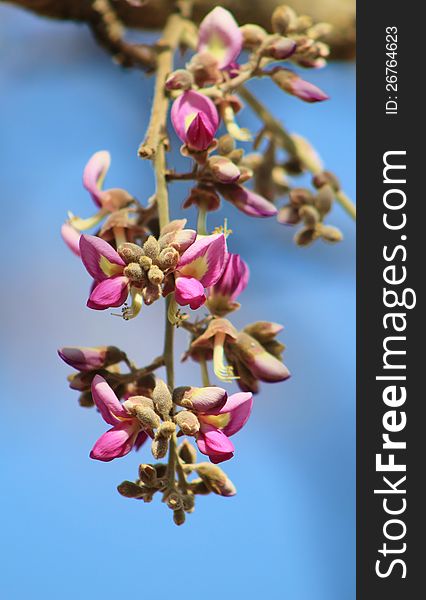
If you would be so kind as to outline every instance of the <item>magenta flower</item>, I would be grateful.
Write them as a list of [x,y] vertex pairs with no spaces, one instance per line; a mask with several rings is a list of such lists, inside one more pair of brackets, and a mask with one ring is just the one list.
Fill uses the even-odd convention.
[[209,289],[208,306],[211,313],[218,316],[223,316],[230,312],[237,310],[240,305],[236,300],[239,295],[247,286],[249,277],[249,268],[239,255],[228,253],[225,259],[225,265],[220,279]]
[[120,403],[114,392],[103,377],[96,375],[93,380],[91,389],[93,399],[105,422],[113,426],[97,440],[90,453],[90,457],[97,460],[108,462],[116,458],[122,457],[129,453],[134,446],[137,450],[147,440],[148,434],[143,430],[139,421],[130,411],[138,404],[137,397],[128,400],[123,404]]
[[219,116],[216,108],[213,102],[207,97],[195,91],[190,90],[185,92],[174,101],[171,111],[171,118],[173,126],[179,138],[190,148],[196,151],[202,151],[207,149],[211,143],[218,128],[219,124]]
[[78,371],[90,371],[105,368],[113,364],[120,362],[126,356],[119,349],[113,346],[101,346],[99,347],[63,347],[58,350],[58,354],[63,361]]
[[238,184],[217,184],[217,188],[224,198],[233,204],[241,211],[249,216],[258,217],[266,217],[275,216],[278,212],[276,207],[266,199],[258,194]]
[[80,250],[82,262],[91,276],[93,277],[95,284],[87,303],[87,307],[97,310],[104,310],[110,307],[120,307],[126,300],[130,290],[130,280],[124,275],[124,271],[126,264],[112,246],[100,238],[95,236],[87,235],[82,235],[80,241]]
[[[104,219],[107,214],[115,211],[128,205],[133,199],[131,195],[123,189],[117,188],[112,188],[103,190],[103,183],[111,163],[111,158],[109,152],[105,151],[97,151],[89,160],[84,169],[83,176],[83,185],[90,194],[95,204],[99,210],[92,216],[86,219],[82,219],[70,213],[70,217],[69,224],[74,228],[80,231],[86,230],[95,226]],[[69,245],[67,240],[64,236],[65,241]]]
[[240,392],[228,397],[226,391],[219,387],[205,387],[201,388],[179,388],[175,391],[174,398],[175,402],[191,411],[197,416],[199,423],[199,429],[195,436],[199,450],[210,458],[211,462],[216,464],[232,458],[234,453],[234,447],[229,437],[238,432],[246,423],[250,415],[253,403],[252,394],[248,392]]
[[215,284],[219,279],[222,273],[225,261],[226,253],[226,242],[224,234],[214,234],[214,235],[198,237],[194,243],[182,254],[176,268],[175,279],[175,298],[177,303],[182,306],[189,305],[191,309],[195,310],[205,303],[206,300],[205,289]]
[[198,52],[207,52],[216,58],[219,69],[224,69],[232,65],[242,50],[243,39],[243,35],[231,13],[227,10],[218,6],[208,13],[201,23],[199,29],[199,39],[197,49]]

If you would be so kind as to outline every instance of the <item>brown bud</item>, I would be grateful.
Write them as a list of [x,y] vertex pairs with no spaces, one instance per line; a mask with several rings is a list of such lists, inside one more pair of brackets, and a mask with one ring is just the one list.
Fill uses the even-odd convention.
[[148,273],[148,278],[151,283],[155,285],[159,285],[163,282],[164,278],[164,275],[160,268],[156,265],[152,265],[149,270]]
[[297,245],[302,247],[310,245],[314,240],[318,238],[318,234],[315,229],[306,227],[299,230],[296,234],[294,240]]
[[174,269],[179,261],[179,252],[175,248],[171,247],[166,247],[161,251],[159,256],[156,262],[162,271],[167,271],[171,269]]
[[140,265],[143,270],[148,271],[150,268],[152,264],[152,259],[149,257],[144,255],[140,257],[139,262]]
[[221,183],[234,183],[238,180],[240,176],[240,172],[237,166],[229,159],[225,157],[221,156],[214,156],[209,159],[208,164],[211,170],[212,174],[215,179]]
[[168,507],[172,510],[178,510],[182,509],[182,500],[181,496],[178,492],[172,491],[166,496],[165,501]]
[[193,494],[187,494],[182,496],[182,500],[183,508],[186,512],[191,513],[194,511],[195,505],[195,498]]
[[226,474],[216,465],[207,462],[203,463],[199,463],[196,467],[196,471],[210,490],[219,495],[226,496],[232,496],[236,494],[236,489],[232,482],[228,478]]
[[196,84],[200,87],[203,87],[207,85],[212,85],[221,80],[222,76],[221,72],[218,67],[218,63],[215,57],[208,52],[202,52],[194,55],[187,66],[188,70],[192,73]]
[[142,290],[143,301],[146,305],[150,305],[161,297],[161,286],[150,283]]
[[296,208],[300,208],[302,206],[306,204],[312,204],[313,200],[313,196],[309,189],[302,188],[295,188],[290,191],[289,196],[290,203],[292,207]]
[[211,491],[204,481],[200,478],[189,482],[188,487],[191,492],[196,495],[206,495],[210,493]]
[[174,420],[176,424],[181,430],[184,435],[195,436],[200,429],[200,424],[198,419],[195,414],[191,412],[186,410],[182,410],[175,415]]
[[130,397],[124,402],[124,406],[132,413],[134,412],[135,406],[139,405],[154,410],[154,404],[151,398],[139,395],[130,396]]
[[298,21],[297,15],[293,9],[286,5],[283,5],[276,8],[273,13],[271,18],[272,28],[274,32],[283,35],[287,33],[296,29]]
[[159,439],[154,439],[152,442],[151,449],[152,455],[153,453],[154,458],[158,459],[163,458],[166,456],[168,449],[168,440],[164,438],[157,438]]
[[168,387],[166,383],[162,379],[158,378],[156,381],[156,385],[153,392],[153,399],[156,411],[164,418],[162,419],[167,419],[173,406],[172,396]]
[[166,421],[161,424],[156,433],[156,439],[161,438],[168,439],[166,440],[170,439],[175,432],[176,430],[176,424],[171,421]]
[[328,171],[324,171],[314,176],[313,181],[313,185],[318,189],[325,185],[329,184],[335,191],[339,191],[340,187],[340,183],[337,177],[332,173]]
[[222,155],[227,155],[232,152],[235,148],[235,142],[233,138],[228,134],[221,136],[218,140],[218,149],[217,147],[218,154]]
[[319,233],[323,240],[331,243],[335,243],[339,242],[343,239],[343,235],[341,231],[337,228],[332,226],[328,226],[322,225],[320,229],[319,228]]
[[319,190],[314,200],[315,205],[321,215],[325,215],[331,210],[335,194],[333,188],[329,185],[325,183]]
[[153,236],[149,236],[147,240],[145,242],[143,246],[143,250],[146,256],[147,256],[153,260],[155,260],[158,256],[160,252],[160,248],[159,243],[155,237]]
[[179,69],[172,72],[166,79],[165,86],[167,90],[187,90],[191,88],[194,82],[193,75],[187,70],[183,69]]
[[186,464],[192,464],[196,462],[197,457],[197,453],[193,445],[185,438],[178,448],[178,454],[182,461]]
[[149,487],[155,487],[157,480],[157,471],[152,465],[148,464],[139,464],[139,477],[142,482]]
[[247,49],[256,49],[266,38],[268,34],[263,28],[255,24],[247,24],[240,27],[240,30],[243,36],[243,47]]
[[79,398],[79,405],[82,407],[88,408],[94,406],[94,403],[92,395],[90,391],[86,391],[81,394]]
[[132,262],[126,266],[122,274],[127,277],[132,281],[139,282],[143,281],[145,278],[144,272],[141,267],[139,263]]
[[279,37],[271,40],[271,42],[266,45],[262,51],[262,55],[273,58],[279,60],[283,60],[288,58],[295,53],[296,49],[296,42],[290,38]]
[[136,244],[127,242],[122,244],[118,247],[118,253],[123,260],[128,264],[131,263],[138,262],[139,259],[143,254],[142,248]]
[[183,524],[184,524],[186,517],[185,518],[185,513],[183,509],[179,509],[174,511],[173,516],[174,523],[179,526]]
[[279,210],[277,217],[277,221],[282,224],[289,225],[294,225],[300,222],[299,210],[290,205],[286,205]]
[[299,210],[299,214],[302,219],[307,227],[313,228],[319,222],[320,218],[319,212],[314,206],[308,205],[303,205]]
[[151,430],[158,428],[160,426],[161,422],[159,417],[154,410],[145,406],[136,405],[134,409],[135,414],[144,429]]
[[142,487],[135,483],[131,481],[125,481],[121,482],[117,487],[118,492],[123,496],[129,498],[142,498],[144,491]]

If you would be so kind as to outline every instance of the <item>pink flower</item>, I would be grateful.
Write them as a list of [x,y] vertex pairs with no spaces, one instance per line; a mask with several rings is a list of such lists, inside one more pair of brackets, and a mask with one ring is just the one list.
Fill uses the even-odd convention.
[[218,69],[224,69],[231,65],[239,55],[242,49],[243,39],[243,35],[231,13],[227,10],[218,6],[208,13],[201,23],[199,29],[199,39],[197,49],[198,52],[207,52],[215,57],[218,63]]
[[185,92],[174,101],[171,111],[171,118],[173,126],[179,138],[190,148],[197,151],[201,151],[206,150],[211,143],[218,128],[219,124],[219,115],[213,102],[206,96],[197,92],[189,90]]
[[62,360],[70,366],[79,371],[90,371],[105,368],[113,364],[120,362],[126,356],[119,349],[113,346],[102,346],[98,347],[63,347],[58,350],[58,354]]
[[217,184],[216,186],[218,190],[224,198],[233,204],[242,212],[250,216],[263,218],[273,216],[277,214],[277,209],[273,204],[263,197],[249,189],[237,184]]
[[182,254],[176,268],[175,279],[175,298],[177,303],[182,306],[189,305],[194,310],[203,305],[206,300],[205,289],[215,284],[219,279],[222,273],[224,265],[226,253],[226,243],[224,234],[214,234],[214,235],[198,237],[194,243]]
[[76,230],[73,226],[68,223],[64,223],[61,228],[61,235],[64,241],[68,247],[76,256],[80,257],[80,253],[79,244],[81,235],[79,231]]
[[87,307],[97,310],[104,310],[110,307],[117,307],[122,305],[126,300],[130,290],[130,280],[123,274],[126,264],[112,246],[100,238],[89,235],[82,235],[80,241],[80,250],[83,263],[90,275],[94,278],[95,282],[94,287],[87,303]]
[[232,458],[234,453],[234,447],[229,437],[238,432],[246,423],[250,415],[253,403],[252,394],[248,392],[242,392],[234,394],[228,397],[226,391],[219,387],[205,387],[201,388],[179,388],[175,390],[174,401],[196,414],[200,425],[199,430],[196,434],[197,443],[199,450],[210,458],[211,462],[216,464]]
[[225,260],[225,265],[221,277],[211,289],[211,293],[214,295],[219,295],[227,297],[232,300],[236,300],[240,293],[247,287],[249,276],[249,270],[248,266],[242,258],[237,254],[227,253]]
[[[83,185],[90,194],[95,204],[99,210],[92,216],[84,219],[69,213],[69,222],[64,226],[74,228],[75,230],[82,231],[92,228],[98,224],[110,213],[118,210],[128,205],[133,199],[131,195],[123,189],[118,188],[102,189],[104,180],[110,166],[111,160],[109,152],[105,151],[98,151],[89,160],[84,169],[83,176]],[[61,232],[65,241],[72,251],[75,251],[72,245],[71,232],[68,228]]]
[[145,442],[148,436],[142,428],[138,419],[129,412],[137,404],[136,397],[121,404],[114,392],[103,377],[96,375],[93,380],[91,389],[93,399],[105,422],[113,426],[97,440],[89,456],[94,459],[106,462],[113,460],[115,458],[123,457],[131,451],[134,446],[137,449]]

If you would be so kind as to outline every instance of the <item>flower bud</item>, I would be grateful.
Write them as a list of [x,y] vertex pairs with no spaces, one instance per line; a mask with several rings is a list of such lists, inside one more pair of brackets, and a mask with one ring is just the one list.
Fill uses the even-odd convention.
[[161,297],[161,287],[158,285],[156,285],[149,283],[142,291],[143,300],[146,305],[150,305]]
[[196,471],[208,488],[213,492],[219,495],[226,496],[232,496],[236,494],[236,488],[224,472],[216,465],[206,462],[197,464]]
[[298,19],[296,14],[293,9],[286,5],[283,5],[276,8],[273,13],[271,18],[272,28],[274,32],[283,35],[290,31],[294,31],[297,26]]
[[199,207],[201,207],[208,211],[212,211],[217,210],[220,206],[220,198],[213,187],[203,185],[199,185],[191,189],[190,194],[183,204],[183,208],[187,208],[194,204]]
[[330,185],[326,184],[320,188],[314,200],[314,203],[317,209],[322,216],[326,214],[331,210],[334,199],[335,193]]
[[243,48],[252,50],[258,48],[266,38],[268,34],[265,29],[255,24],[247,24],[240,27],[241,32],[243,37]]
[[218,146],[217,148],[218,154],[223,155],[227,155],[231,153],[235,148],[235,142],[233,138],[228,134],[226,134],[221,136],[218,140]]
[[171,247],[166,247],[161,251],[159,256],[156,262],[162,271],[167,271],[175,268],[178,262],[180,257],[179,253],[175,248]]
[[170,439],[175,432],[176,430],[176,424],[171,421],[166,421],[161,424],[156,433],[155,439],[163,438],[167,440]]
[[197,458],[197,454],[196,450],[192,444],[185,438],[178,448],[178,454],[182,461],[186,464],[191,464],[195,463]]
[[172,396],[169,389],[167,385],[163,380],[158,378],[156,381],[156,385],[153,392],[153,400],[155,407],[156,411],[161,415],[163,419],[167,419],[173,406]]
[[282,224],[287,225],[294,225],[299,223],[300,221],[299,211],[291,205],[286,205],[279,210],[277,217],[277,221]]
[[314,240],[318,238],[318,234],[316,230],[312,228],[304,227],[297,232],[294,238],[294,240],[297,245],[302,247],[310,245]]
[[187,65],[187,69],[190,71],[197,86],[202,87],[209,85],[213,85],[222,79],[222,75],[217,62],[216,58],[207,52],[202,52],[194,55]]
[[157,258],[160,252],[160,248],[159,243],[155,237],[153,236],[149,236],[147,240],[145,242],[143,246],[143,250],[146,256],[154,260]]
[[130,396],[123,404],[128,411],[133,413],[136,406],[140,406],[154,410],[154,404],[151,398],[146,397],[144,396],[137,395],[133,396]]
[[282,37],[273,39],[264,49],[262,53],[264,57],[265,56],[273,58],[277,60],[283,60],[288,58],[294,54],[296,50],[296,42],[289,38]]
[[289,198],[291,206],[298,209],[307,204],[312,204],[313,200],[313,196],[310,190],[303,188],[293,188],[289,194]]
[[163,282],[164,278],[164,274],[161,270],[157,265],[152,265],[149,270],[148,273],[148,278],[150,282],[154,285],[159,285]]
[[165,86],[167,90],[187,90],[191,88],[194,82],[194,78],[191,72],[185,69],[179,69],[172,72],[166,79]]
[[328,171],[324,171],[316,174],[313,179],[313,184],[318,190],[325,185],[330,185],[335,191],[339,191],[340,187],[340,183],[337,177],[332,173]]
[[192,481],[188,483],[188,489],[195,495],[208,495],[211,491],[210,489],[203,480],[204,479],[199,478]]
[[176,424],[181,430],[184,435],[193,436],[197,434],[200,429],[200,424],[198,419],[194,413],[187,410],[182,410],[175,415],[174,420]]
[[306,102],[311,103],[327,100],[329,97],[320,88],[309,82],[304,80],[292,72],[286,69],[277,68],[271,75],[272,80],[282,89],[288,93]]
[[340,242],[343,238],[343,234],[337,227],[321,225],[320,230],[319,228],[319,233],[323,240],[331,243],[335,243]]
[[132,263],[138,263],[139,259],[143,254],[142,248],[136,244],[127,242],[119,246],[117,251],[120,256],[127,264]]
[[144,491],[142,487],[136,483],[127,480],[120,483],[117,487],[118,492],[123,496],[129,498],[142,498]]
[[317,209],[314,206],[306,205],[300,208],[299,214],[302,219],[307,227],[313,228],[320,220],[320,215]]
[[139,263],[135,262],[131,262],[124,268],[123,275],[133,282],[140,282],[145,280],[145,275],[143,270]]
[[157,471],[152,465],[148,464],[139,464],[139,477],[142,482],[149,487],[154,487],[157,482]]
[[209,159],[208,164],[215,179],[222,183],[233,183],[239,180],[240,172],[238,168],[232,161],[227,158],[220,156],[214,156]]
[[174,523],[179,526],[183,524],[184,524],[186,517],[185,518],[185,513],[183,509],[177,509],[179,510],[174,510],[173,517]]
[[161,423],[159,416],[155,412],[155,411],[148,407],[136,405],[134,408],[135,415],[141,424],[144,429],[150,431],[159,427]]
[[114,346],[101,346],[99,347],[64,347],[58,350],[58,354],[62,360],[72,367],[79,371],[87,371],[105,368],[113,364],[120,362],[126,355],[118,348]]
[[195,498],[193,494],[187,494],[182,496],[182,502],[184,511],[188,513],[192,513],[194,511],[195,505]]
[[279,324],[274,322],[263,321],[259,321],[244,327],[244,331],[253,337],[262,344],[269,341],[274,339],[277,334],[283,330],[283,326]]
[[177,510],[181,510],[182,508],[182,500],[181,496],[178,492],[174,491],[172,491],[166,496],[165,501],[167,505],[170,509],[175,511]]
[[160,437],[161,438],[155,439],[153,440],[151,446],[151,451],[154,457],[154,458],[158,459],[163,458],[166,456],[168,449],[168,440],[164,438]]

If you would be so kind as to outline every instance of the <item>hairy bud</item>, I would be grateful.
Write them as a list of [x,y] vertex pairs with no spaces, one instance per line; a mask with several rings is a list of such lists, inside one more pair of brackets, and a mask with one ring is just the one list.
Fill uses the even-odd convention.
[[131,262],[125,268],[123,272],[124,276],[128,277],[131,281],[140,282],[144,280],[145,278],[144,272],[141,267],[139,263]]
[[157,265],[152,265],[149,270],[148,273],[148,278],[150,282],[154,285],[159,285],[163,282],[164,278],[164,274],[161,270]]
[[335,243],[339,242],[343,239],[343,235],[341,231],[337,228],[332,226],[321,225],[319,229],[319,233],[323,240],[331,243]]
[[271,18],[272,28],[274,32],[283,35],[287,33],[296,29],[298,23],[298,19],[296,14],[294,10],[287,5],[283,5],[276,8],[273,13]]
[[175,248],[171,247],[166,247],[161,251],[159,256],[156,262],[162,271],[167,271],[175,268],[179,260],[179,252]]
[[153,440],[151,446],[151,451],[154,457],[154,458],[158,459],[163,458],[166,456],[168,449],[168,440],[164,438],[160,437],[161,438],[155,439]]
[[136,405],[134,409],[135,414],[144,429],[149,430],[157,429],[161,423],[160,419],[156,412],[149,407]]
[[299,214],[302,219],[307,227],[314,227],[320,220],[320,215],[317,209],[314,206],[306,205],[300,208]]
[[187,90],[191,88],[194,82],[194,78],[190,71],[183,69],[179,69],[172,72],[166,79],[165,86],[167,90]]
[[156,411],[164,418],[162,419],[167,419],[173,406],[172,396],[169,389],[167,385],[163,380],[158,378],[156,381],[156,385],[153,392],[153,399]]
[[326,184],[320,188],[314,200],[314,204],[321,215],[325,215],[331,210],[334,199],[335,193],[333,189],[330,185]]
[[225,134],[218,139],[218,146],[217,148],[218,154],[223,155],[227,155],[231,153],[235,148],[235,142],[233,138],[229,134]]
[[125,480],[120,484],[117,487],[118,492],[123,496],[129,498],[142,498],[144,491],[142,487],[136,483],[129,481]]
[[142,248],[134,243],[127,242],[122,244],[118,248],[118,253],[123,260],[128,264],[131,263],[138,262],[139,259],[143,254]]
[[154,487],[157,482],[157,471],[152,465],[148,464],[139,464],[139,477],[142,482],[146,485],[150,487]]
[[252,50],[258,48],[266,38],[268,34],[265,29],[255,24],[247,24],[240,27],[240,30],[243,36],[243,48]]
[[176,430],[176,424],[171,421],[166,421],[161,424],[156,433],[156,439],[163,438],[169,440]]
[[197,454],[196,450],[192,444],[185,438],[178,448],[178,454],[182,461],[186,464],[191,464],[195,463],[197,458]]
[[181,430],[183,434],[191,436],[195,436],[200,429],[200,424],[198,419],[195,414],[186,410],[184,410],[179,412],[175,415],[174,420],[176,424]]
[[174,511],[173,516],[174,523],[179,526],[185,523],[185,519],[186,519],[184,510],[183,509],[179,509]]
[[279,60],[283,60],[290,57],[295,53],[296,49],[296,42],[289,38],[280,37],[282,38],[274,38],[271,42],[267,44],[262,53],[263,55]]
[[196,471],[208,488],[213,492],[219,495],[226,496],[232,496],[236,494],[236,489],[232,482],[228,478],[226,474],[216,465],[206,462],[204,463],[199,463],[196,467]]
[[139,262],[140,265],[143,270],[148,271],[152,265],[152,259],[149,257],[144,255],[140,257]]
[[154,260],[157,258],[160,252],[160,248],[159,243],[155,237],[153,236],[149,236],[147,240],[145,242],[143,246],[143,250],[146,256]]

